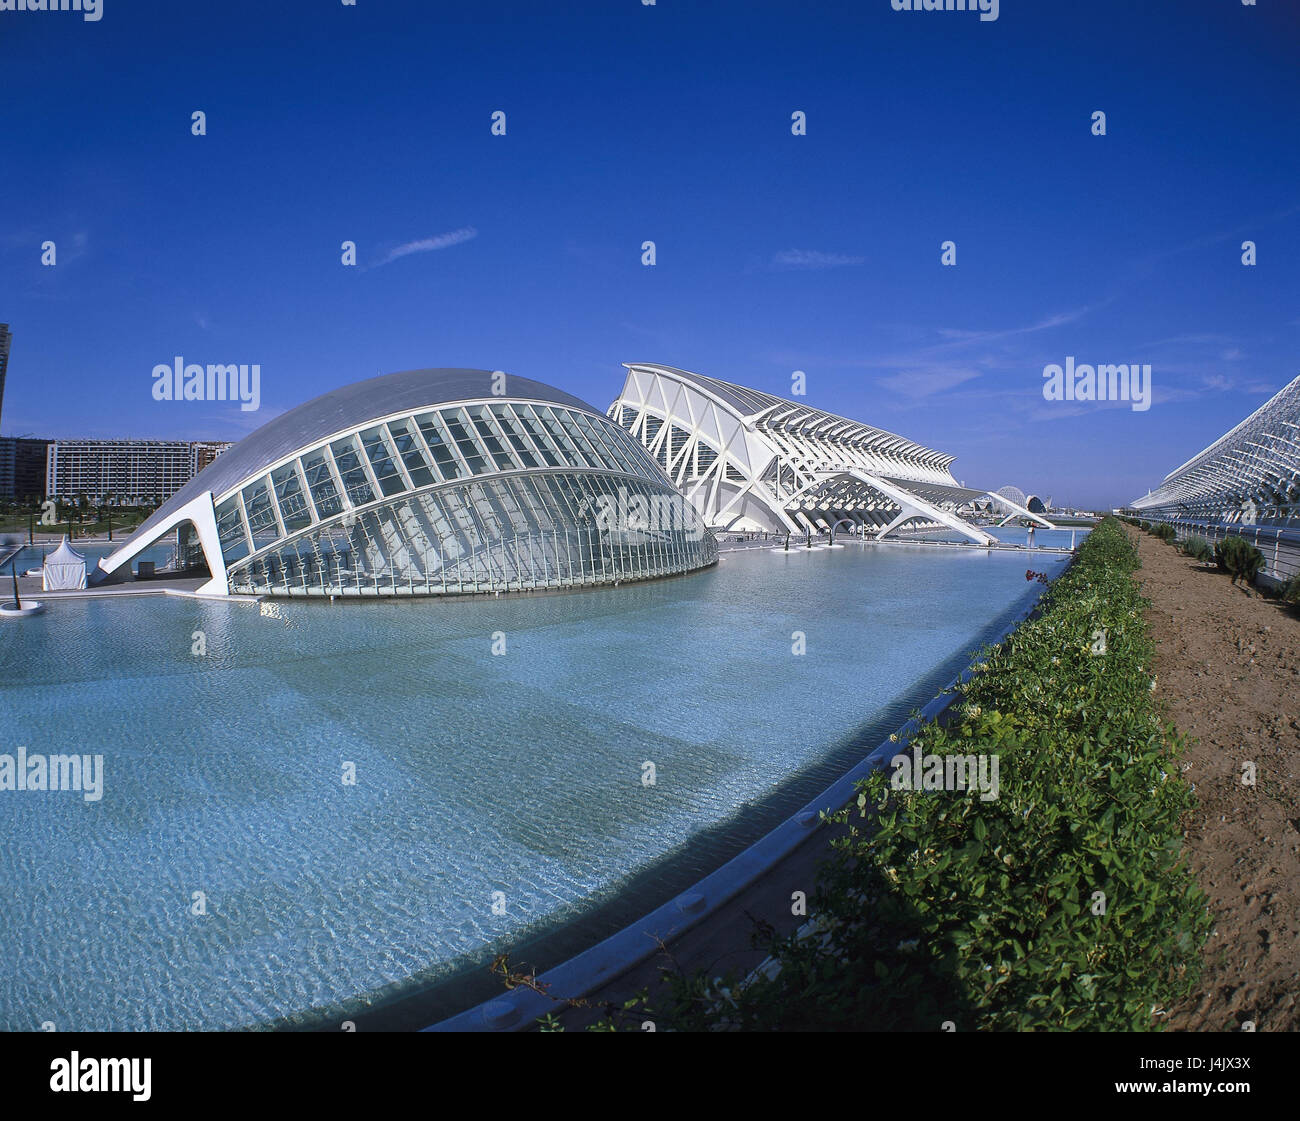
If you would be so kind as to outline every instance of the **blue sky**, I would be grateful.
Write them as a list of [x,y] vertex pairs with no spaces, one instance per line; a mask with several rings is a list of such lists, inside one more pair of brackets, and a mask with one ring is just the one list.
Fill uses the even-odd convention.
[[[1300,373],[1300,6],[1288,0],[1159,2],[1003,0],[996,22],[963,12],[893,12],[889,0],[813,3],[604,0],[574,3],[239,0],[216,4],[107,0],[98,23],[74,13],[0,12],[0,317],[15,333],[2,421],[5,434],[234,438],[318,392],[378,373],[429,365],[498,368],[553,383],[604,409],[621,388],[624,361],[664,362],[789,396],[793,370],[807,373],[807,401],[956,454],[955,475],[972,484],[1017,486],[1078,505],[1117,505],[1142,492]],[[191,362],[260,363],[262,407],[153,401],[151,369],[179,354]],[[1070,356],[1087,363],[1152,363],[1153,407],[1044,401],[1042,368]],[[355,240],[361,267],[342,267],[340,243]],[[957,267],[940,266],[940,243],[956,241]],[[1258,243],[1258,265],[1241,266],[1241,241]],[[192,111],[207,113],[208,136],[190,135]],[[492,111],[506,111],[507,135],[490,135]],[[44,240],[59,246],[56,267],[39,263]],[[656,241],[657,265],[641,266],[642,241]],[[1090,134],[1096,109],[1107,112],[1108,136]],[[793,111],[807,113],[807,136],[791,135]]]

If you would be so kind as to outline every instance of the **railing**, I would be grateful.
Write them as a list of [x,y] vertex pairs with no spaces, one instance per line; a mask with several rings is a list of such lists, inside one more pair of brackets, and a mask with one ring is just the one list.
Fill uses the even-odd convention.
[[1260,550],[1266,560],[1262,574],[1282,584],[1300,574],[1300,526],[1294,529],[1273,525],[1248,525],[1143,516],[1139,513],[1137,520],[1170,525],[1175,529],[1177,542],[1182,543],[1193,537],[1201,537],[1212,545],[1230,536],[1240,537]]

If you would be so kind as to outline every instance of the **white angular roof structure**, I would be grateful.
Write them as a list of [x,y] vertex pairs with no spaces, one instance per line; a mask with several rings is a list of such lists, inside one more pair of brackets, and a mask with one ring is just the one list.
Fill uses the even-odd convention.
[[1300,377],[1297,377],[1235,427],[1166,476],[1159,489],[1132,501],[1132,507],[1153,518],[1214,523],[1291,525],[1300,522]]
[[1002,494],[962,487],[949,471],[954,457],[879,428],[762,392],[680,369],[656,364],[628,364],[624,389],[607,414],[631,433],[655,458],[680,491],[714,529],[755,529],[776,532],[825,532],[844,521],[882,537],[909,522],[916,528],[949,528],[983,545],[996,539],[962,517],[991,504],[1011,518],[1026,517],[1049,529],[1052,524]]

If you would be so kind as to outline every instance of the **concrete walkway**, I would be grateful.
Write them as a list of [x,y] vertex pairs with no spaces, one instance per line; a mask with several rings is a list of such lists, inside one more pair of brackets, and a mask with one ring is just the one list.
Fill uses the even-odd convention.
[[[149,596],[168,595],[205,600],[242,603],[257,602],[263,597],[249,595],[210,596],[197,594],[197,589],[207,581],[208,577],[164,577],[152,580],[136,580],[119,584],[67,591],[43,591],[40,577],[20,577],[18,581],[20,597],[25,601],[29,599],[42,602],[61,600],[116,599]],[[8,599],[12,593],[12,584],[7,578],[0,581],[0,599]]]

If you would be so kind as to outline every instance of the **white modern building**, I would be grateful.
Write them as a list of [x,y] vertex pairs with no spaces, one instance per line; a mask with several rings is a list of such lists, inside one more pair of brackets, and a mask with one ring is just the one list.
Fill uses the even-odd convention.
[[1160,487],[1130,504],[1142,516],[1154,520],[1183,521],[1207,524],[1289,526],[1300,524],[1300,377],[1296,378],[1247,418],[1166,476]]
[[147,519],[124,545],[101,563],[92,584],[130,578],[132,560],[163,539],[175,540],[181,568],[204,565],[211,577],[197,590],[202,594],[248,593],[277,596],[432,596],[590,586],[676,575],[705,567],[717,561],[717,540],[673,489],[652,457],[622,429],[577,397],[529,379],[482,370],[426,369],[386,375],[335,389],[271,420],[214,461]]
[[997,494],[1008,499],[1013,503],[1023,507],[1032,513],[1041,514],[1046,513],[1051,505],[1051,498],[1044,499],[1035,494],[1027,494],[1019,488],[1011,485],[998,488]]
[[901,528],[953,530],[980,544],[995,544],[995,537],[966,519],[983,510],[996,510],[1007,521],[1020,516],[1049,529],[1052,523],[1003,493],[964,487],[950,473],[953,457],[878,428],[773,395],[668,366],[628,363],[624,388],[607,413],[645,447],[708,524],[716,530],[826,533],[843,522],[881,538]]

